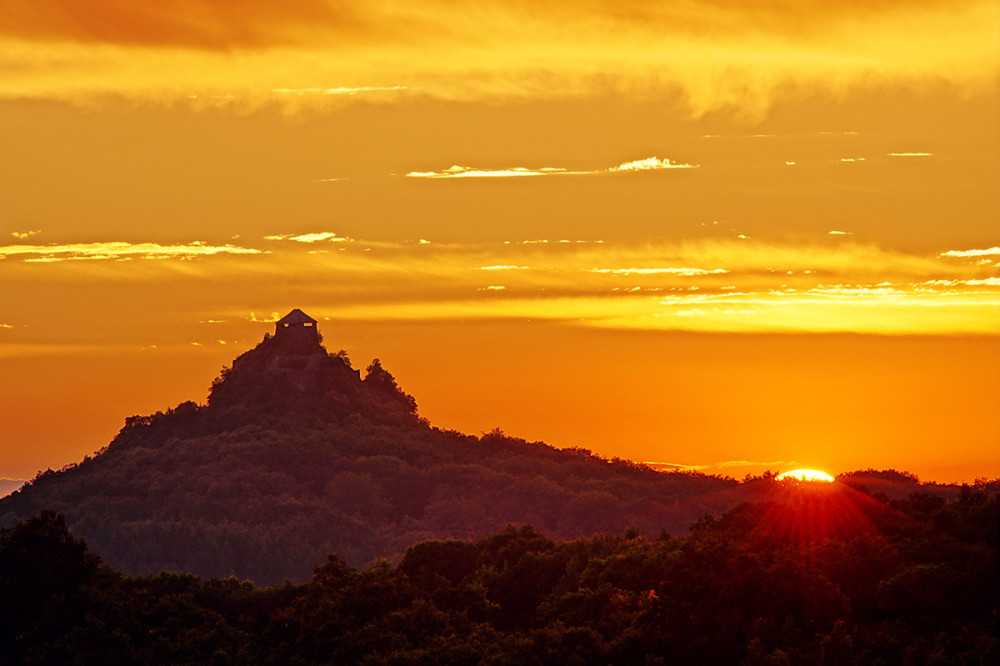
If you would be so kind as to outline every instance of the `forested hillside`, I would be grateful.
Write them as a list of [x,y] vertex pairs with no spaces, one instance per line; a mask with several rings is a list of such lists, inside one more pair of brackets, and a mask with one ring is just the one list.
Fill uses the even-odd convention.
[[46,509],[64,513],[70,528],[107,561],[127,573],[189,572],[207,576],[237,576],[263,584],[306,580],[315,566],[333,552],[355,567],[383,557],[398,559],[409,545],[425,539],[477,538],[513,523],[531,523],[550,536],[564,540],[637,525],[647,533],[682,533],[700,515],[720,512],[757,492],[757,486],[699,474],[663,473],[626,461],[602,459],[582,449],[560,450],[493,432],[477,436],[438,430],[417,416],[415,403],[376,359],[362,378],[345,353],[328,354],[316,336],[278,334],[236,359],[213,383],[206,406],[188,402],[162,413],[131,418],[107,448],[66,469],[41,474],[20,491],[0,501],[0,524],[8,526]]
[[509,527],[472,541],[440,540],[412,544],[396,567],[386,561],[358,570],[332,554],[306,584],[261,588],[234,578],[209,580],[189,575],[125,576],[107,566],[70,535],[61,516],[43,513],[0,534],[0,663],[108,663],[109,654],[119,663],[313,664],[831,664],[1000,664],[1000,609],[998,605],[997,536],[1000,496],[978,488],[965,488],[954,502],[920,492],[902,500],[879,500],[841,483],[817,486],[768,481],[760,500],[698,522],[689,536],[645,535],[636,529],[558,542],[531,526]]

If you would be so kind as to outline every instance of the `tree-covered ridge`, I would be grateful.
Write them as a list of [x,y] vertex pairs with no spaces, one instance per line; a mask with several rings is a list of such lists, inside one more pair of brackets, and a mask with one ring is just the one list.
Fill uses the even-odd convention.
[[129,573],[175,570],[210,576],[235,575],[264,583],[306,579],[314,566],[335,551],[355,566],[383,557],[398,559],[410,543],[431,538],[474,538],[515,522],[529,522],[562,539],[623,528],[634,523],[653,533],[664,527],[680,532],[697,516],[726,509],[747,491],[732,481],[692,474],[664,474],[623,461],[606,461],[582,450],[560,450],[495,433],[476,437],[440,431],[419,423],[408,426],[376,426],[366,422],[328,423],[285,429],[254,424],[207,435],[184,435],[183,407],[162,419],[128,427],[103,453],[67,470],[40,475],[27,488],[0,502],[5,525],[48,508],[65,513],[75,533],[85,537],[103,557]]
[[264,584],[307,579],[314,566],[334,551],[355,567],[385,557],[397,560],[411,543],[427,539],[476,538],[514,522],[529,522],[557,538],[574,538],[637,524],[647,531],[682,530],[699,515],[724,510],[747,495],[735,481],[696,474],[663,474],[627,461],[602,459],[582,449],[559,450],[494,431],[477,437],[436,429],[417,416],[415,402],[376,359],[362,377],[343,352],[329,355],[315,338],[275,335],[241,356],[213,383],[207,405],[190,402],[151,416],[131,416],[115,439],[96,455],[60,471],[41,474],[20,491],[0,501],[0,525],[10,525],[48,508],[65,514],[70,527],[106,560],[129,574],[174,570],[209,576],[234,575]]
[[[940,663],[993,664],[1000,660],[997,549],[1000,496],[968,488],[952,503],[921,493],[889,504],[842,486],[828,492],[770,482],[760,501],[743,504],[715,519],[701,520],[689,536],[644,538],[639,529],[556,542],[532,526],[510,526],[475,540],[427,540],[408,547],[401,561],[357,569],[331,554],[307,584],[260,588],[232,578],[207,580],[190,575],[125,576],[105,565],[67,532],[63,518],[46,512],[0,534],[0,663],[106,663],[111,654],[117,663],[434,664],[919,664]],[[809,528],[823,510],[854,517],[824,531]]]

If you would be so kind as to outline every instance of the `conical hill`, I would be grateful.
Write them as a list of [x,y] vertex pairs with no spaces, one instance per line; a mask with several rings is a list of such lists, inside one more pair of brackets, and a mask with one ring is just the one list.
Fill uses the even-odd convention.
[[609,461],[581,449],[562,450],[492,432],[477,437],[435,428],[417,416],[415,404],[376,359],[362,378],[344,353],[328,354],[308,315],[288,324],[239,357],[213,382],[207,405],[188,402],[154,415],[129,417],[118,436],[100,452],[62,470],[41,473],[21,490],[0,501],[0,525],[6,526],[46,509],[64,513],[72,531],[108,562],[128,573],[154,573],[164,569],[210,576],[235,576],[266,584],[305,579],[333,552],[355,566],[400,556],[409,545],[427,539],[474,538],[514,524],[530,523],[555,538],[572,538],[636,526],[652,537],[662,529],[678,533],[703,514],[721,512],[743,497],[747,490],[730,479],[683,473],[664,474],[628,461]]

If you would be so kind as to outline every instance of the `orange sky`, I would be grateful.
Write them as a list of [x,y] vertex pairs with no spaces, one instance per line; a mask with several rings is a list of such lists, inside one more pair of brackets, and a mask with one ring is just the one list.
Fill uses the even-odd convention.
[[837,471],[896,466],[942,482],[1000,475],[1000,90],[1000,8],[995,3],[912,0],[880,7],[853,1],[745,3],[727,0],[673,2],[301,2],[290,8],[258,2],[178,2],[98,1],[6,4],[0,37],[0,448],[0,477],[21,478],[74,461],[108,443],[126,416],[202,399],[222,364],[259,341],[275,314],[298,306],[319,319],[330,350],[346,348],[359,367],[378,355],[434,424],[474,433],[500,426],[511,434],[643,461],[672,463],[732,475],[802,466]]

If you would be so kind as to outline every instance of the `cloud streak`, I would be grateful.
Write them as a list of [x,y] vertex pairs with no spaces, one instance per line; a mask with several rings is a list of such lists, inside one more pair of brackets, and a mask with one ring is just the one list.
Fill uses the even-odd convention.
[[728,273],[727,269],[718,268],[714,269],[694,268],[672,267],[658,267],[654,268],[596,268],[584,269],[588,272],[595,273],[602,273],[620,276],[651,275],[667,275],[690,276],[702,275],[723,274]]
[[18,258],[25,262],[45,263],[82,260],[177,259],[187,260],[214,255],[249,255],[260,254],[264,251],[259,249],[229,245],[211,245],[200,242],[174,245],[166,245],[155,243],[102,242],[55,245],[14,245],[0,246],[0,259]]
[[[449,22],[456,42],[471,38],[475,23],[500,28],[500,36],[522,33],[534,34],[560,28],[565,34],[589,25],[585,33],[612,28],[641,35],[666,30],[671,34],[714,36],[721,25],[736,33],[814,35],[815,29],[842,23],[854,23],[921,10],[930,13],[946,9],[961,12],[982,3],[935,0],[903,0],[893,4],[895,10],[872,11],[868,5],[849,0],[789,4],[775,1],[757,2],[752,9],[737,0],[696,0],[685,5],[647,3],[625,9],[615,0],[552,0],[543,4],[482,0],[473,8],[461,2],[424,0],[375,0],[364,3],[347,3],[336,0],[302,0],[288,4],[261,3],[250,0],[230,0],[224,4],[209,0],[179,0],[167,6],[155,0],[91,0],[85,4],[62,1],[41,3],[15,0],[7,4],[2,33],[26,39],[110,43],[122,45],[189,46],[213,50],[237,47],[258,48],[306,43],[335,34],[347,37],[350,42],[382,42],[404,38],[403,29],[422,31],[410,39],[434,39]],[[476,35],[481,39],[490,32],[482,30]],[[502,21],[520,20],[505,26]]]
[[782,460],[759,462],[744,460],[730,460],[708,464],[685,464],[679,463],[646,461],[642,463],[659,471],[681,471],[711,473],[722,474],[733,468],[753,468],[763,470],[773,470],[788,466],[793,466],[799,464],[795,461],[786,461]]
[[941,256],[948,257],[961,257],[959,258],[973,257],[1000,256],[1000,246],[983,249],[957,250],[951,250],[941,253]]
[[710,468],[710,465],[685,464],[668,462],[644,461],[642,464],[660,471],[702,471]]
[[458,165],[454,165],[448,168],[438,171],[412,171],[405,174],[406,177],[415,178],[441,179],[480,178],[492,178],[525,177],[553,175],[585,174],[594,172],[572,172],[559,168],[548,168],[532,169],[524,167],[514,167],[498,169],[482,169]]
[[360,86],[356,87],[314,88],[277,88],[272,91],[280,95],[307,96],[356,95],[364,93],[383,92],[393,92],[406,90],[407,86]]
[[609,169],[608,172],[630,172],[681,169],[691,169],[696,168],[700,165],[673,162],[669,159],[660,159],[655,156],[652,157],[623,163]]
[[[73,288],[83,283],[161,279],[162,273],[148,266],[172,265],[219,286],[237,284],[242,291],[264,293],[291,280],[315,299],[314,314],[342,320],[375,321],[428,321],[506,319],[542,321],[597,328],[723,332],[861,333],[959,335],[1000,333],[1000,269],[982,257],[1000,254],[1000,248],[953,250],[930,256],[902,253],[823,234],[812,243],[770,243],[758,240],[716,240],[645,244],[553,242],[548,243],[436,244],[347,242],[333,231],[302,234],[277,234],[260,242],[269,249],[225,244],[89,243],[54,245],[11,245],[0,247],[0,279],[32,275]],[[211,312],[211,319],[245,317],[245,312]],[[333,244],[337,252],[316,252],[315,246]],[[121,261],[146,258],[157,262]],[[220,261],[234,255],[240,261]]]
[[699,165],[674,162],[669,159],[661,159],[654,156],[648,158],[627,162],[605,169],[574,171],[558,167],[531,168],[525,167],[513,167],[494,169],[483,169],[466,166],[457,165],[438,171],[412,171],[405,174],[406,177],[432,179],[487,178],[511,178],[572,175],[581,176],[604,174],[698,168]]
[[[327,311],[331,319],[412,321],[498,319],[549,321],[602,328],[720,332],[844,332],[894,334],[1000,334],[1000,291],[995,268],[982,266],[975,256],[952,258],[906,254],[832,238],[824,244],[777,244],[754,241],[715,241],[640,245],[553,243],[453,246],[419,251],[397,247],[364,253],[362,246],[336,255],[336,262],[311,264],[307,268],[323,284],[351,290],[357,294]],[[504,273],[503,290],[477,276],[492,272]]]
[[290,234],[281,234],[264,236],[265,240],[276,241],[290,240],[299,243],[305,243],[309,244],[321,242],[326,242],[341,243],[352,242],[352,239],[340,236],[333,232],[316,232],[296,235]]
[[492,265],[488,266],[479,266],[477,270],[490,271],[500,271],[523,270],[530,270],[530,267],[525,266],[511,265]]

